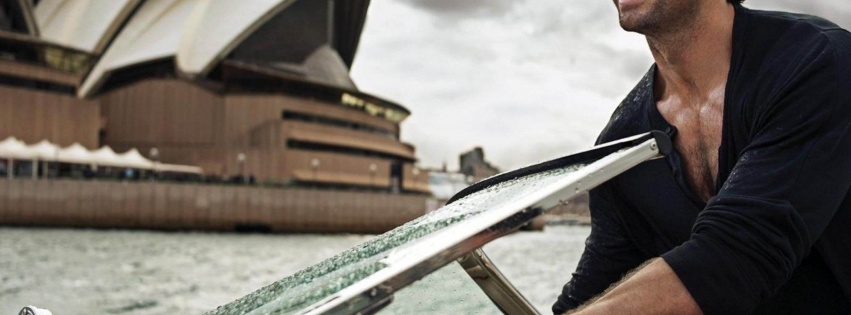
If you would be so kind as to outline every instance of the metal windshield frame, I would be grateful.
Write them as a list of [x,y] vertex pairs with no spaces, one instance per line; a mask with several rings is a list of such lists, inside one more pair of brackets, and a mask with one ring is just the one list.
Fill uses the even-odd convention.
[[[394,292],[452,262],[478,249],[489,242],[512,232],[559,203],[568,201],[643,162],[669,153],[672,147],[670,140],[664,133],[656,131],[601,145],[576,154],[498,175],[471,186],[450,199],[450,203],[479,190],[504,181],[549,170],[582,163],[590,163],[551,184],[525,196],[495,207],[466,220],[437,231],[393,252],[383,259],[386,267],[297,313],[301,315],[336,314],[370,314],[376,312],[391,302]],[[509,285],[509,296],[519,293]],[[509,311],[505,305],[496,304],[505,312]],[[490,292],[482,286],[483,290],[496,302]],[[508,282],[501,276],[490,278]],[[478,263],[481,267],[487,264]]]
[[535,308],[510,282],[501,272],[485,253],[483,249],[479,248],[469,253],[458,259],[458,262],[465,271],[500,310],[503,314],[518,315],[536,315],[540,314]]

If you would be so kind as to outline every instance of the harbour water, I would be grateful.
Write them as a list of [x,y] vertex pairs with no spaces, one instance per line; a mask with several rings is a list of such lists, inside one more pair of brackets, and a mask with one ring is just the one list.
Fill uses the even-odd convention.
[[[0,314],[15,314],[23,307],[30,304],[49,309],[55,314],[162,314],[166,313],[199,314],[209,311],[374,237],[370,235],[284,235],[187,233],[54,229],[25,229],[0,227]],[[590,229],[582,226],[549,226],[542,232],[522,232],[509,235],[486,246],[485,250],[506,275],[530,301],[543,312],[547,311],[575,267]],[[385,313],[398,314],[495,313],[495,309],[479,294],[464,273],[454,264],[412,285],[410,290],[402,290]]]

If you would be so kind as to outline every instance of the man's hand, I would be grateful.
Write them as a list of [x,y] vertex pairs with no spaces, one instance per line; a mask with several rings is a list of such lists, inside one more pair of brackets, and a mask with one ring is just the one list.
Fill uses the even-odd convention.
[[633,273],[625,277],[621,282],[605,292],[598,298],[567,314],[581,315],[604,314],[703,314],[698,305],[671,267],[662,259],[657,258],[650,261]]

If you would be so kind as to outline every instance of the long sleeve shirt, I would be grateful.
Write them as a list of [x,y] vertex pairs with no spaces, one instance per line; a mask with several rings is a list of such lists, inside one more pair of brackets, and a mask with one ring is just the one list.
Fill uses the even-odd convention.
[[[851,290],[851,125],[851,33],[819,17],[753,10],[736,5],[733,33],[733,49],[724,102],[722,140],[718,152],[718,177],[713,196],[705,204],[687,185],[679,153],[675,152],[663,159],[646,162],[591,191],[592,230],[577,268],[552,310],[557,314],[574,308],[600,293],[649,258],[660,257],[668,262],[705,314],[792,313],[850,312]],[[656,67],[651,69],[615,111],[597,142],[606,142],[653,130],[662,130],[676,138],[676,131],[657,110],[653,90]]]

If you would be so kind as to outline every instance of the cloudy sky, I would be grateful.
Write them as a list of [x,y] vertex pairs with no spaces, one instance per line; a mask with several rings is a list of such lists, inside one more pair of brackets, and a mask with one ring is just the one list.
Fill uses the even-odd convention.
[[[416,146],[421,167],[438,167],[445,161],[451,169],[457,169],[457,155],[478,145],[484,148],[487,159],[505,171],[572,153],[590,146],[615,107],[653,62],[642,36],[622,31],[618,26],[615,8],[610,0],[373,0],[352,73],[361,90],[395,101],[410,109],[413,114],[402,125],[402,140]],[[851,27],[851,0],[748,0],[745,5],[752,8],[789,10],[823,16],[847,28]]]

